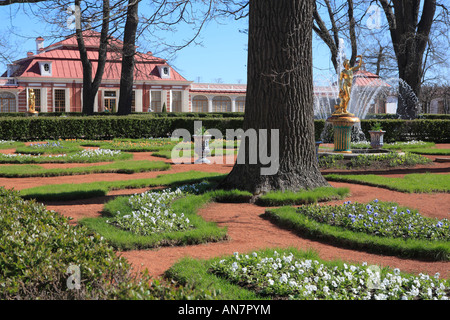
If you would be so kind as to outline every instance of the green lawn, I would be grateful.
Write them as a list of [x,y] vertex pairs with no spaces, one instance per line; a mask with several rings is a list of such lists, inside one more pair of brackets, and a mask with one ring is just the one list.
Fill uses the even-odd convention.
[[128,174],[149,171],[159,171],[168,170],[171,166],[171,165],[162,161],[147,161],[145,160],[135,161],[129,160],[131,161],[118,161],[107,164],[83,167],[65,168],[54,168],[48,169],[38,165],[28,164],[18,165],[0,166],[0,177],[45,177],[54,176],[77,175],[82,175],[96,173],[121,173]]
[[326,201],[338,199],[341,199],[349,194],[349,188],[343,188],[323,187],[321,188],[317,188],[313,190],[302,190],[297,192],[287,191],[275,191],[269,192],[263,195],[257,200],[257,204],[264,206],[298,205],[303,204],[315,203],[321,201]]
[[357,183],[380,187],[403,192],[412,193],[450,192],[450,179],[448,174],[435,174],[427,173],[425,174],[408,174],[403,177],[388,177],[376,175],[345,175],[333,174],[325,175],[325,178],[330,181],[335,181]]
[[413,153],[429,155],[450,155],[450,149],[446,149],[428,148],[415,148],[417,149],[413,149],[407,150],[412,153]]
[[107,195],[110,190],[127,189],[160,186],[166,186],[179,185],[198,182],[205,180],[213,180],[222,179],[225,175],[220,173],[191,171],[178,173],[160,175],[155,178],[139,179],[112,181],[99,181],[91,183],[55,184],[36,187],[20,190],[20,195],[27,199],[31,198],[40,201],[53,201],[83,199]]

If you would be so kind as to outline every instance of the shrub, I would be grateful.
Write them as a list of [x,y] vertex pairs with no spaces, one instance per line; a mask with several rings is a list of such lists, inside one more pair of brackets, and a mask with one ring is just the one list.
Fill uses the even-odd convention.
[[[148,278],[139,279],[132,276],[130,266],[124,258],[119,258],[108,244],[98,235],[81,226],[73,226],[69,224],[69,220],[52,211],[46,210],[44,206],[33,201],[26,201],[19,197],[17,192],[0,188],[0,206],[1,210],[0,221],[0,244],[1,248],[0,261],[0,299],[126,299],[144,295],[148,288]],[[81,277],[80,290],[69,290],[67,283],[70,273],[67,268],[72,265],[79,267]]]

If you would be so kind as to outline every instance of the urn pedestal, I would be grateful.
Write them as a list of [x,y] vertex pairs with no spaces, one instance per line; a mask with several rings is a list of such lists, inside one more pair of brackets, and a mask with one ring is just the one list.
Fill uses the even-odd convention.
[[212,135],[193,135],[194,139],[194,152],[198,155],[199,159],[195,160],[194,164],[207,163],[211,163],[209,162],[211,161],[206,158],[209,154],[210,156],[209,141]]
[[376,131],[369,131],[370,136],[371,140],[371,147],[374,149],[380,149],[383,145],[383,139],[384,133],[387,131],[378,130]]
[[360,122],[360,119],[352,114],[344,114],[340,115],[333,115],[326,120],[333,124],[334,138],[334,152],[343,153],[352,153],[351,148],[351,138],[352,128],[354,124]]

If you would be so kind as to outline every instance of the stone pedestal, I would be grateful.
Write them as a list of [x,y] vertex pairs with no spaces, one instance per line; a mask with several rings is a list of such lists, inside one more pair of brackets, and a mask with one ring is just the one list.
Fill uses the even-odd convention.
[[369,132],[371,139],[371,147],[374,149],[380,149],[383,145],[383,139],[384,133],[387,131],[369,131]]
[[211,152],[209,148],[209,141],[211,137],[211,135],[193,135],[194,139],[194,152],[197,154],[199,158],[193,163],[197,164],[206,163],[211,163],[209,162],[211,161],[206,158]]
[[338,115],[334,114],[326,120],[333,124],[334,136],[334,152],[345,153],[352,153],[351,148],[351,137],[352,127],[355,123],[360,122],[360,119],[352,114],[349,113],[345,114],[340,114]]

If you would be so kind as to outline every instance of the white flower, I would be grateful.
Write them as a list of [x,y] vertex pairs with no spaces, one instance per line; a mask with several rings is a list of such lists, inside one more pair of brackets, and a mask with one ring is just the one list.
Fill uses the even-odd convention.
[[287,283],[288,279],[287,275],[283,273],[280,277],[279,280],[281,283]]
[[324,286],[323,289],[324,294],[327,295],[328,295],[330,290],[328,286]]

